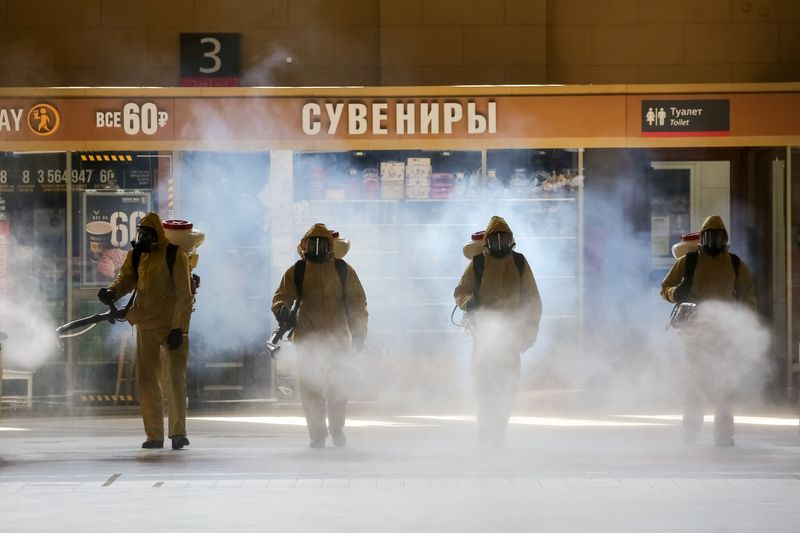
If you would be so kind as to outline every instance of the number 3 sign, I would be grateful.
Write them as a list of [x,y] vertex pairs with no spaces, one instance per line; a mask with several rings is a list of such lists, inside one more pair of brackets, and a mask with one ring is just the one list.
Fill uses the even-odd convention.
[[240,77],[239,68],[240,42],[240,34],[236,33],[180,33],[181,86],[239,86]]

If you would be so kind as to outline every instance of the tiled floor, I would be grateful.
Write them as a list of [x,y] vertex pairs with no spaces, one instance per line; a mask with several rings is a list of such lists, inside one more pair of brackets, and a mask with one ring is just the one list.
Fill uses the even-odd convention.
[[474,421],[463,417],[354,415],[346,449],[309,450],[305,429],[291,416],[205,417],[189,420],[192,444],[187,450],[141,450],[140,421],[134,417],[0,418],[0,434],[0,531],[321,531],[432,532],[511,531],[797,531],[800,520],[800,438],[796,420],[790,413],[739,420],[736,448],[718,449],[711,444],[709,427],[695,447],[681,446],[679,421],[663,416],[651,425],[630,424],[631,418],[617,415],[524,417],[514,419],[505,450],[485,450],[476,445]]

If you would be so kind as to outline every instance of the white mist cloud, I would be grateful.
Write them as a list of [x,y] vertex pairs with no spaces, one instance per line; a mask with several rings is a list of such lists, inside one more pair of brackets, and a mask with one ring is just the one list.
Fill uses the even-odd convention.
[[22,245],[12,238],[9,246],[11,250],[9,274],[11,278],[8,295],[0,300],[0,330],[9,336],[2,345],[3,353],[3,368],[27,370],[36,369],[52,356],[57,348],[56,327],[48,311],[46,294],[35,276],[36,268],[31,268],[47,260],[41,256],[36,248]]
[[275,70],[284,69],[293,63],[293,56],[292,52],[285,48],[277,47],[257,61],[242,75],[241,80],[243,86],[275,86]]
[[[483,230],[492,214],[504,217],[514,232],[517,248],[529,261],[542,295],[544,313],[537,344],[522,356],[521,390],[584,390],[586,406],[642,409],[680,405],[685,350],[680,336],[664,329],[671,307],[657,295],[664,272],[652,270],[649,259],[650,234],[633,228],[623,200],[638,193],[621,178],[614,189],[591,190],[591,178],[587,179],[585,250],[578,250],[577,203],[574,197],[551,195],[538,202],[507,198],[503,188],[484,189],[467,198],[482,201],[350,203],[303,203],[299,193],[294,202],[301,207],[284,213],[293,219],[296,243],[310,224],[321,221],[352,243],[346,261],[353,266],[365,287],[370,315],[370,331],[365,352],[352,360],[351,398],[373,398],[404,407],[431,407],[452,405],[472,396],[470,364],[472,344],[467,334],[450,324],[454,289],[468,263],[461,250],[473,232]],[[182,181],[191,181],[182,198],[183,215],[207,233],[198,270],[203,279],[192,324],[193,357],[215,357],[222,351],[260,350],[269,335],[272,285],[298,258],[294,252],[283,258],[270,257],[271,216],[258,196],[269,180],[264,155],[206,153],[184,160]],[[295,187],[307,183],[314,165],[324,164],[328,183],[348,184],[352,179],[347,162],[319,159],[304,166],[295,159]],[[583,297],[585,301],[583,346],[581,350],[578,316],[579,301],[578,258],[583,252],[586,263]],[[754,364],[763,356],[764,329],[739,325],[737,332],[747,332]],[[499,341],[513,338],[515,332],[501,319],[493,334]],[[286,345],[280,353],[282,368],[290,366],[292,348]],[[755,396],[760,392],[758,379],[741,385]]]
[[266,155],[261,154],[191,153],[183,155],[182,194],[177,216],[191,221],[197,229],[205,233],[205,242],[198,248],[199,262],[195,272],[202,278],[191,323],[192,357],[213,358],[224,352],[231,352],[264,349],[269,327],[268,275],[269,265],[267,211],[256,195],[268,180]]
[[755,314],[745,307],[724,302],[710,301],[698,305],[696,317],[690,327],[686,329],[687,356],[693,368],[697,368],[706,373],[702,378],[707,385],[706,391],[711,395],[729,394],[736,398],[746,400],[758,392],[763,385],[770,369],[767,359],[767,355],[770,344],[770,332],[760,324]]

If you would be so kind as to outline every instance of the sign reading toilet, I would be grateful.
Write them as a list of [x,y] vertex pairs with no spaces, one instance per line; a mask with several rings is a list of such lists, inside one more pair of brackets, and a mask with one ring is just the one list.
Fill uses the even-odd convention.
[[151,201],[150,192],[132,191],[86,191],[83,195],[82,245],[82,273],[81,280],[83,286],[106,286],[116,277],[130,247],[130,241],[135,238],[137,225],[150,209]]
[[641,118],[642,136],[725,136],[730,134],[730,101],[726,99],[716,99],[712,100],[641,100]]

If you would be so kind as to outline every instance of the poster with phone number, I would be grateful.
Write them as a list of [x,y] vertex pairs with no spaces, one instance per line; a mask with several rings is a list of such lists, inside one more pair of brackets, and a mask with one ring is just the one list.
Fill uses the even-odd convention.
[[86,191],[83,195],[83,216],[81,229],[82,237],[82,258],[81,285],[85,287],[98,287],[108,285],[118,274],[130,247],[130,243],[136,236],[136,227],[150,209],[152,193],[139,191]]

